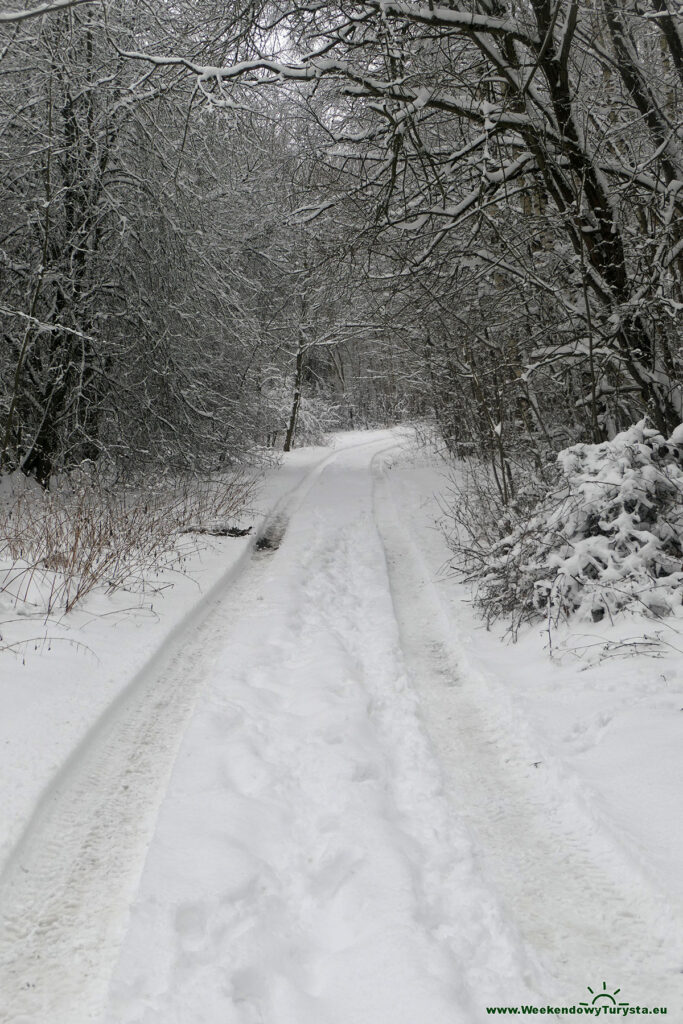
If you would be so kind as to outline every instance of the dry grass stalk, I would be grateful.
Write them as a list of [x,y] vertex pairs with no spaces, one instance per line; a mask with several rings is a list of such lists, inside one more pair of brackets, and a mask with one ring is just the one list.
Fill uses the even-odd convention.
[[187,481],[133,488],[111,488],[89,479],[49,493],[23,486],[0,500],[0,597],[14,606],[23,605],[49,615],[58,610],[68,612],[98,586],[109,592],[119,589],[143,590],[164,570],[181,568],[187,549],[178,542],[195,524],[207,521],[233,522],[249,506],[258,478],[246,473],[207,482]]

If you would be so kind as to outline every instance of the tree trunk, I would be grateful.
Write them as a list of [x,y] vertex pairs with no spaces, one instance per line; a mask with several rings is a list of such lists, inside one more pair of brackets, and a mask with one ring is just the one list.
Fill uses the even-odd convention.
[[283,452],[289,452],[293,445],[296,429],[301,397],[304,363],[304,349],[303,338],[300,338],[297,352],[294,389],[292,404],[288,427],[283,447]]

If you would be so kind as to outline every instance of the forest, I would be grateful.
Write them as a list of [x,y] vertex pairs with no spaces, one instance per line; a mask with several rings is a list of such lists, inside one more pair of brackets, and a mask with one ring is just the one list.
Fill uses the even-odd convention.
[[683,0],[0,0],[0,1024],[479,1024],[506,1015],[683,1016]]
[[[453,502],[453,515],[468,535],[463,552],[474,573],[496,583],[500,607],[539,604],[539,571],[522,597],[501,580],[529,559],[508,557],[559,476],[556,454],[578,444],[607,445],[639,422],[637,463],[678,465],[678,446],[665,443],[681,420],[681,331],[683,248],[683,37],[678,0],[464,0],[460,3],[404,2],[320,3],[135,0],[65,0],[35,5],[16,1],[0,11],[0,475],[23,475],[47,490],[72,477],[122,485],[233,471],[256,457],[318,439],[328,430],[409,421],[470,467],[471,488]],[[675,562],[683,549],[660,537]]]

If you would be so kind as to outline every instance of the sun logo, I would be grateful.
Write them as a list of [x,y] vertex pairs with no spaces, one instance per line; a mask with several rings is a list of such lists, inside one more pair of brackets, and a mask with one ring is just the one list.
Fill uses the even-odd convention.
[[602,990],[596,993],[590,986],[586,987],[593,997],[591,1003],[583,1001],[578,1005],[585,1006],[608,1005],[614,1006],[627,1007],[630,1005],[626,1002],[617,1002],[617,997],[621,990],[618,988],[611,992],[607,990],[606,984],[603,980]]

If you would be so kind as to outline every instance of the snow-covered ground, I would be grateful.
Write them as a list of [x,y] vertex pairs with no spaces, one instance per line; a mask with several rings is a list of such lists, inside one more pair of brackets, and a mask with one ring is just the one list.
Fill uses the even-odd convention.
[[[426,723],[445,774],[447,790],[472,831],[482,871],[501,899],[506,918],[516,923],[521,939],[537,951],[547,973],[545,995],[581,999],[582,980],[597,972],[634,1003],[652,1007],[659,998],[676,1020],[683,1019],[683,642],[668,624],[639,616],[626,616],[608,629],[604,624],[571,626],[554,633],[552,658],[546,628],[528,627],[515,646],[505,642],[503,625],[489,633],[472,609],[470,591],[448,571],[449,551],[441,530],[428,527],[440,518],[440,497],[448,488],[449,469],[442,463],[406,453],[392,457],[386,474],[396,563],[395,591],[405,595],[403,646],[408,655]],[[634,656],[633,640],[663,635],[655,656]],[[428,648],[440,655],[429,661]]]
[[261,501],[265,518],[257,539],[218,541],[191,565],[204,597],[187,577],[148,610],[126,611],[120,597],[104,608],[99,597],[57,628],[90,648],[84,652],[64,642],[28,655],[25,664],[3,660],[0,759],[1,842],[0,1021],[7,1024],[342,1024],[478,1024],[492,1005],[578,1003],[603,982],[633,1004],[669,1006],[669,1019],[683,1019],[683,742],[683,654],[592,663],[586,640],[582,654],[548,660],[538,629],[506,648],[473,617],[465,590],[439,573],[449,551],[434,524],[443,467],[426,457],[407,453],[401,431],[338,435],[334,448],[297,450],[269,477]]

